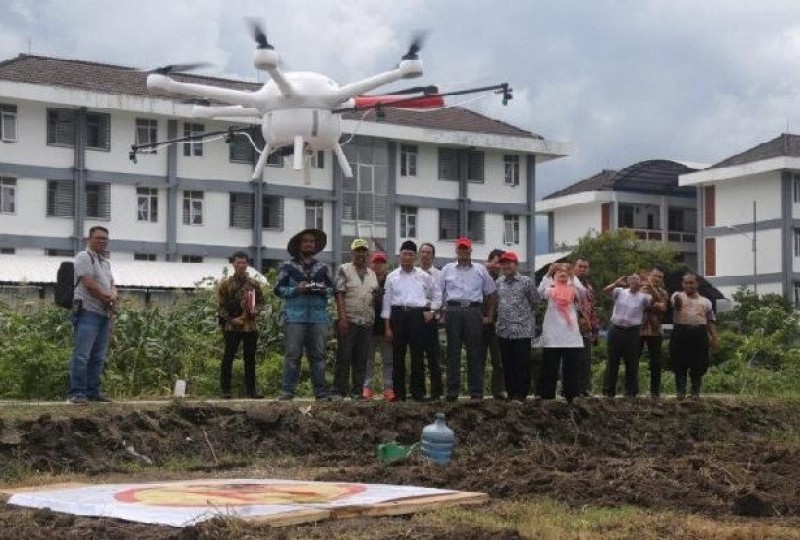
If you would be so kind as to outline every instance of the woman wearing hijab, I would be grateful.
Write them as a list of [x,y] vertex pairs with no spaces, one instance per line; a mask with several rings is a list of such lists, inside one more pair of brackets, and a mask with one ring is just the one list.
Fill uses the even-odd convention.
[[543,349],[543,362],[538,387],[538,393],[542,399],[555,399],[556,389],[560,365],[562,371],[563,395],[570,404],[579,393],[579,375],[580,353],[584,345],[578,323],[577,308],[584,289],[578,280],[574,279],[571,272],[571,265],[564,263],[551,265],[547,275],[543,279],[538,290],[540,297],[548,302],[542,326],[541,345]]

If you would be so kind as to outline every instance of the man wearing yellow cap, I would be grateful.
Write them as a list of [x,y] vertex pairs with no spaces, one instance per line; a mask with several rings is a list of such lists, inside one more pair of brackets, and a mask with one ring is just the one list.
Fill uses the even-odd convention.
[[353,400],[360,399],[365,376],[366,363],[371,349],[372,333],[375,315],[374,310],[375,292],[380,287],[375,273],[368,265],[369,247],[367,240],[356,238],[351,244],[351,262],[341,265],[335,279],[335,297],[338,315],[337,332],[339,343],[339,349],[334,374],[334,391],[342,397],[352,395]]

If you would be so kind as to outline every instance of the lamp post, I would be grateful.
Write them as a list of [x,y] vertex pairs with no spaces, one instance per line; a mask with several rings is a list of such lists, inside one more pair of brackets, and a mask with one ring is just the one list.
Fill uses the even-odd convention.
[[753,257],[753,282],[754,292],[757,296],[757,241],[756,226],[757,222],[756,217],[756,201],[753,201],[752,207],[753,211],[753,228],[752,235],[745,232],[732,225],[726,225],[726,227],[751,240],[751,249]]

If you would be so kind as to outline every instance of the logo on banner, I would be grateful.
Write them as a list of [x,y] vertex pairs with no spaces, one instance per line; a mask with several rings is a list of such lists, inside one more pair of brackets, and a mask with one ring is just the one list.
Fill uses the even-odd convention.
[[268,505],[317,504],[334,502],[361,493],[367,489],[366,485],[354,484],[320,483],[312,482],[306,483],[274,483],[264,484],[258,483],[192,484],[163,485],[140,488],[134,488],[118,492],[113,497],[118,501],[128,503],[136,503],[145,505],[170,507],[177,506],[187,507]]

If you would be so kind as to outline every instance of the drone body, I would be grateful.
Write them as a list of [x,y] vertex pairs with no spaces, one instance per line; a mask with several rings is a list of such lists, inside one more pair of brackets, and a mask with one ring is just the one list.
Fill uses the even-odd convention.
[[[272,78],[260,90],[250,92],[192,83],[177,82],[168,76],[169,69],[150,74],[147,79],[148,88],[226,103],[228,106],[195,106],[192,114],[197,117],[237,117],[260,118],[265,144],[252,176],[254,180],[261,176],[269,153],[281,147],[292,146],[294,153],[293,169],[302,170],[304,156],[320,150],[333,151],[345,176],[352,177],[352,171],[339,143],[341,135],[340,116],[337,109],[354,107],[357,96],[383,85],[405,78],[414,78],[422,75],[422,63],[416,55],[420,45],[414,43],[397,68],[342,87],[325,75],[307,72],[284,73],[278,67],[278,56],[267,42],[264,34],[256,26],[256,39],[259,45],[254,54],[254,63],[257,69],[267,71]],[[397,96],[383,96],[385,102],[399,101]]]

